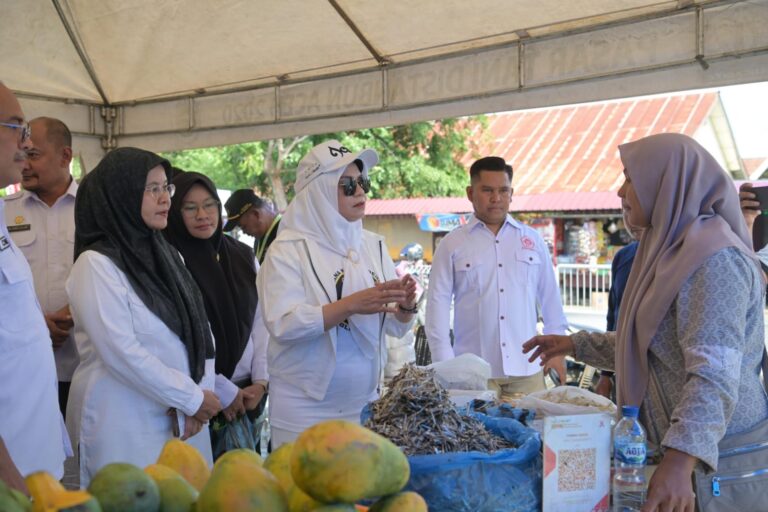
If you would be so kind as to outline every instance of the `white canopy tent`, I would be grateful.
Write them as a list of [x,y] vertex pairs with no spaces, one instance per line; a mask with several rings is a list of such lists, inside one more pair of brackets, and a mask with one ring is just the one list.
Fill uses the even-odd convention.
[[158,151],[210,146],[278,137],[412,122],[422,120],[768,80],[768,0],[386,0],[0,0],[0,79],[18,93],[28,118],[44,115],[65,119],[76,137],[75,148],[90,169],[108,148],[133,145]]

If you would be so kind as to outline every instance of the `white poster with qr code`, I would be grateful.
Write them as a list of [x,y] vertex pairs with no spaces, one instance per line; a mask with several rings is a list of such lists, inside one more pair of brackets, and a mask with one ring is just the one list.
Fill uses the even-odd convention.
[[590,414],[567,416],[549,416],[544,419],[543,441],[544,445],[543,482],[543,512],[608,512],[610,507],[610,470],[611,416],[604,414]]

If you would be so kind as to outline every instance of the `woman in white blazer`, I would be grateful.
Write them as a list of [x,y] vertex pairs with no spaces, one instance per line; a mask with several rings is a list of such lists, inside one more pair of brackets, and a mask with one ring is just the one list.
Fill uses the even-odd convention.
[[81,360],[73,378],[67,416],[67,424],[80,465],[80,486],[85,487],[100,468],[111,462],[126,462],[142,467],[155,462],[165,442],[177,435],[196,447],[211,463],[211,445],[205,423],[222,408],[214,392],[214,344],[200,292],[178,255],[161,234],[166,225],[173,185],[169,185],[170,163],[155,154],[134,148],[120,148],[109,153],[81,183],[75,209],[76,227],[75,262],[66,286],[75,327],[75,339]]
[[382,238],[361,228],[369,186],[368,172],[379,160],[370,148],[355,154],[334,140],[315,146],[302,160],[297,170],[296,196],[283,215],[278,236],[271,246],[258,278],[264,322],[269,331],[268,362],[270,377],[270,422],[274,448],[293,440],[307,427],[327,419],[342,419],[358,422],[363,405],[376,397],[386,354],[384,333],[400,337],[411,328],[416,310],[416,284],[411,275],[398,279]]

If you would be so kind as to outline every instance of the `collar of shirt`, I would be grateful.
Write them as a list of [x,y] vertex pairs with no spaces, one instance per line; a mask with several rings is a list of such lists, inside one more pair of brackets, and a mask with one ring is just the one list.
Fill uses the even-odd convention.
[[[485,223],[479,219],[473,214],[467,224],[471,232],[476,229],[480,226],[486,227]],[[509,226],[520,231],[521,227],[519,221],[515,220],[511,215],[507,214],[505,218],[504,224]],[[504,230],[500,230],[499,233],[500,233]]]
[[[71,197],[73,201],[76,196],[78,185],[75,179],[70,175],[70,185],[62,196],[58,198],[54,206],[60,202],[64,197]],[[45,204],[39,197],[36,193],[27,190],[23,190],[21,200],[27,202],[33,201],[41,204]]]

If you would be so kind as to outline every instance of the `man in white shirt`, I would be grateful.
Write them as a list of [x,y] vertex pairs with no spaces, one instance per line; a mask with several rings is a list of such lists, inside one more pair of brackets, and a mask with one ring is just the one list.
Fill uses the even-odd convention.
[[72,139],[70,131],[64,123],[57,119],[41,117],[30,121],[31,135],[27,149],[27,161],[22,173],[22,191],[6,198],[5,220],[12,239],[21,250],[30,265],[34,278],[36,295],[44,312],[53,347],[59,384],[59,401],[61,412],[65,414],[70,383],[79,358],[73,338],[70,334],[72,323],[64,285],[73,263],[74,245],[74,210],[77,185],[69,171],[72,155]]
[[[63,476],[64,449],[61,416],[57,405],[55,365],[48,332],[41,308],[36,298],[31,271],[23,255],[10,237],[4,220],[0,220],[0,302],[2,309],[0,316],[0,410],[4,416],[0,424],[0,438],[8,452],[0,448],[0,478],[18,488],[24,487],[18,476],[41,470],[50,472],[57,480]],[[29,133],[20,105],[11,91],[0,82],[0,188],[19,182],[26,158],[24,145]],[[5,201],[0,197],[0,217],[4,219]]]
[[[541,236],[533,229],[513,219],[508,213],[512,195],[512,169],[501,157],[485,157],[475,162],[470,169],[471,184],[467,188],[467,195],[474,208],[474,216],[467,224],[455,229],[442,240],[434,256],[429,282],[426,318],[426,333],[433,361],[443,361],[464,353],[473,353],[490,363],[494,382],[501,388],[502,396],[515,397],[545,388],[543,372],[539,362],[529,363],[522,352],[522,344],[536,334],[538,311],[543,319],[545,334],[564,334],[567,325],[549,252]],[[451,347],[449,316],[452,299],[455,307],[454,316],[455,345]],[[549,365],[559,372],[562,382],[565,376],[564,360],[560,358]]]

